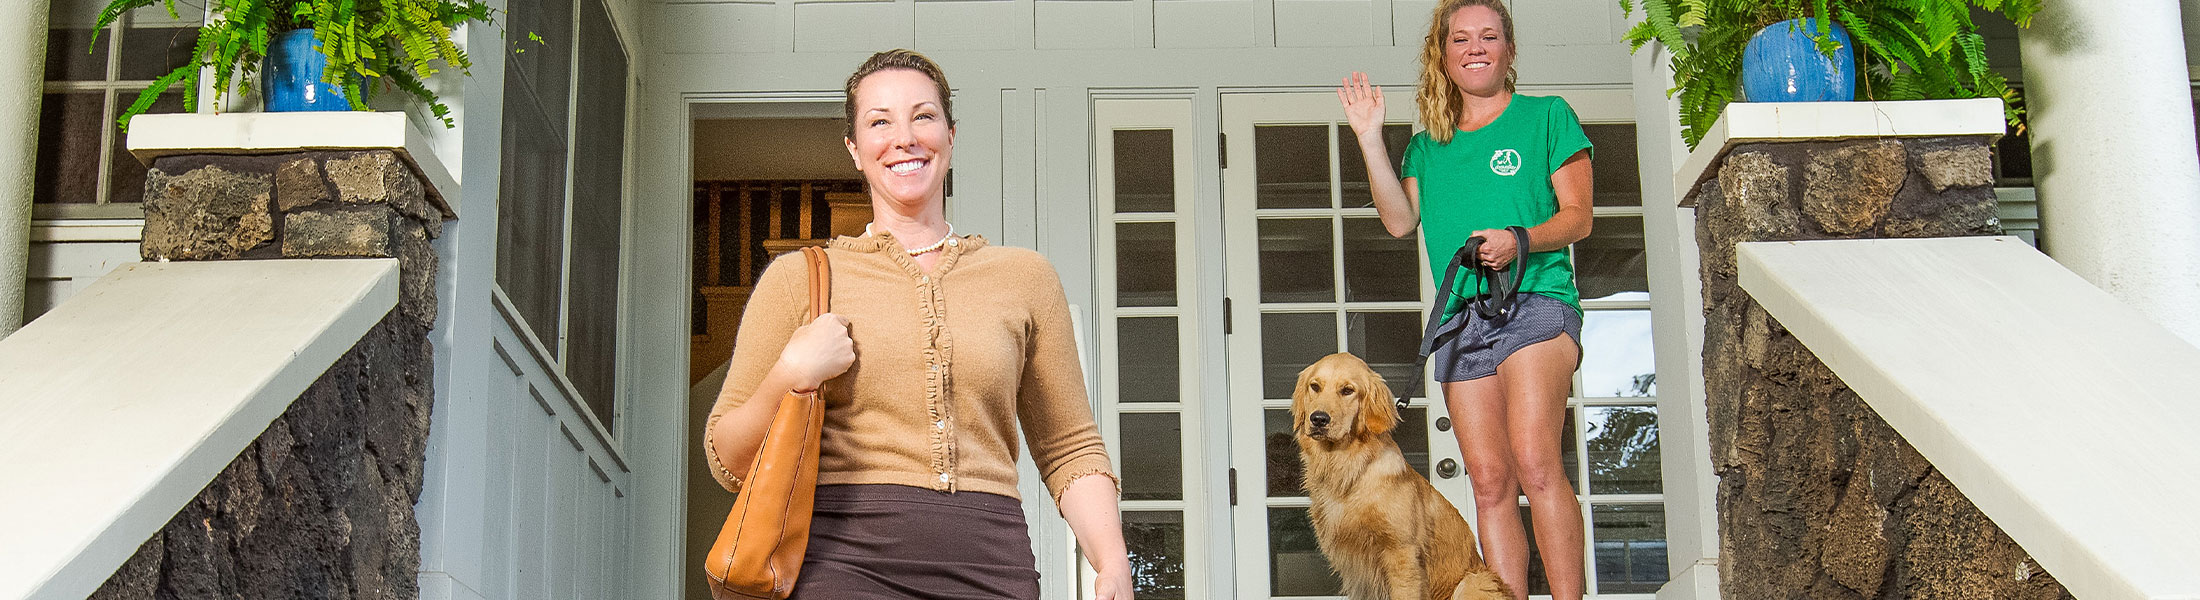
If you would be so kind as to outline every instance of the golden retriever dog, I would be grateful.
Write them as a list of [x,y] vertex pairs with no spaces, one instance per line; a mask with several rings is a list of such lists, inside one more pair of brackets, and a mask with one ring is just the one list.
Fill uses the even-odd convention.
[[1510,600],[1510,591],[1480,557],[1472,530],[1458,512],[1424,477],[1409,466],[1391,435],[1400,418],[1393,396],[1381,378],[1360,359],[1348,353],[1336,353],[1315,362],[1299,374],[1291,405],[1295,434],[1305,469],[1304,485],[1312,503],[1310,516],[1320,547],[1342,579],[1346,594],[1354,600]]

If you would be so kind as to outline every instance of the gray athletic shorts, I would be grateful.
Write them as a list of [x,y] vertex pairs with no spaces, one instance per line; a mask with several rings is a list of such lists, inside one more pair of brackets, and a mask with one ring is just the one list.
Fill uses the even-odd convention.
[[1574,308],[1555,298],[1535,293],[1522,293],[1517,296],[1510,312],[1495,319],[1484,319],[1471,308],[1463,308],[1439,326],[1438,333],[1457,331],[1429,354],[1436,381],[1453,382],[1477,379],[1495,374],[1499,365],[1512,354],[1530,345],[1552,339],[1563,333],[1571,336],[1578,348],[1581,337],[1582,317]]

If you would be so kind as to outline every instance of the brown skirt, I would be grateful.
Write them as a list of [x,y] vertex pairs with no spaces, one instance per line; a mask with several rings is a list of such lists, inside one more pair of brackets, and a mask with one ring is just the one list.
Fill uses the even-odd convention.
[[916,487],[882,484],[822,485],[818,487],[809,545],[790,600],[1037,599],[1041,590],[1020,501],[1001,495],[974,492],[942,493]]

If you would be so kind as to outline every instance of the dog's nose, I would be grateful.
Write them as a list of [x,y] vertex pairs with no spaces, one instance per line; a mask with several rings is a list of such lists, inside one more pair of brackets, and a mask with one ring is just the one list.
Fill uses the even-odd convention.
[[1317,429],[1326,428],[1330,422],[1330,416],[1325,412],[1318,411],[1311,413],[1308,417],[1309,423]]

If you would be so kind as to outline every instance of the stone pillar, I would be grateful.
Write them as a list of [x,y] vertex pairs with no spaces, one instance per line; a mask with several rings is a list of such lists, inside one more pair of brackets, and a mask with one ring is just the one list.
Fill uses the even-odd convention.
[[0,24],[0,339],[10,335],[23,324],[25,302],[30,221],[34,188],[39,120],[44,75],[46,31],[49,9],[47,0],[0,0],[0,14],[8,14],[13,25]]
[[427,336],[437,313],[433,284],[438,260],[429,242],[441,232],[441,213],[429,206],[424,185],[403,159],[389,150],[304,152],[256,156],[186,155],[159,158],[148,175],[142,255],[153,261],[358,257],[395,257],[401,262],[399,304],[313,384],[242,453],[91,596],[98,600],[150,600],[154,598],[302,598],[409,600],[419,597],[420,531],[413,507],[421,495],[433,389],[433,347]]
[[2178,3],[2156,0],[2141,2],[2048,2],[2020,38],[2044,251],[2060,263],[2195,345],[2200,343],[2200,258],[2200,154],[2196,154],[2192,98]]
[[1750,298],[1736,283],[1735,244],[1752,241],[1988,235],[2000,233],[1991,186],[1989,136],[1740,143],[1695,191],[1705,319],[1704,378],[1711,464],[1717,475],[1720,592],[1724,598],[1948,598],[2047,599],[2068,597],[2068,593],[1804,346]]

